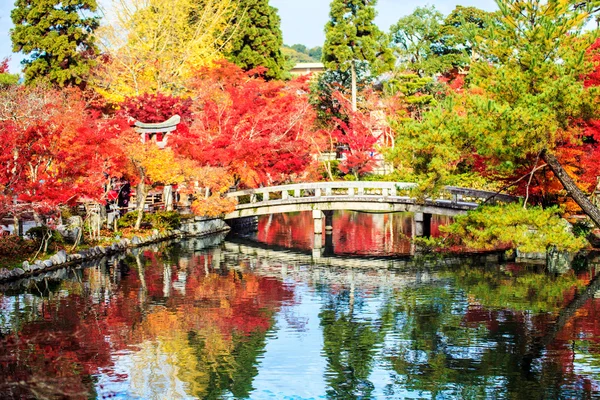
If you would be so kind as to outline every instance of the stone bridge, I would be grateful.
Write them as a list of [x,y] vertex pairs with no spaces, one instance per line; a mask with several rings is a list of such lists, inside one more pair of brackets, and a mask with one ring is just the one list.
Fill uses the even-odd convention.
[[331,219],[333,210],[347,210],[388,213],[397,212],[412,212],[415,216],[415,236],[429,236],[431,214],[453,216],[475,209],[484,202],[493,203],[501,202],[505,203],[517,201],[517,197],[500,194],[494,192],[447,186],[440,190],[435,197],[425,198],[419,195],[416,183],[396,182],[353,182],[341,181],[339,182],[328,182],[306,183],[267,187],[231,192],[226,195],[237,200],[237,205],[234,211],[225,216],[226,220],[239,218],[290,212],[313,211],[315,234],[322,234],[322,219],[325,218],[326,230],[332,230]]

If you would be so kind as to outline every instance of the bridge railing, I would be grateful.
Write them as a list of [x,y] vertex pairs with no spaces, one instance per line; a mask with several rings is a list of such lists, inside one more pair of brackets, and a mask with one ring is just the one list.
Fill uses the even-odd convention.
[[[398,198],[417,198],[417,184],[408,182],[367,182],[363,181],[357,182],[341,181],[339,182],[324,182],[293,184],[229,192],[226,197],[236,198],[239,205],[250,204],[258,205],[265,202],[279,200],[293,201],[293,199],[331,197],[353,197],[365,200],[387,198],[391,197]],[[446,186],[438,192],[435,198],[422,199],[427,201],[459,203],[481,204],[491,198],[490,202],[516,202],[516,197],[500,194],[494,192]]]

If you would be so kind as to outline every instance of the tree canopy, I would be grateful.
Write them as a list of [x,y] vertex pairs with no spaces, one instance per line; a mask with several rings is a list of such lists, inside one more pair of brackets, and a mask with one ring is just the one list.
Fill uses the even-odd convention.
[[330,8],[330,18],[325,27],[326,38],[323,48],[322,61],[327,69],[345,71],[351,71],[352,77],[352,102],[353,110],[356,111],[356,63],[362,61],[367,62],[369,70],[376,74],[390,67],[392,62],[391,52],[388,47],[388,38],[374,23],[376,13],[375,8],[376,0],[332,0]]
[[585,62],[585,53],[593,41],[593,36],[581,34],[592,15],[591,6],[574,7],[569,1],[545,2],[538,0],[500,2],[500,16],[493,24],[489,24],[482,35],[472,38],[479,59],[472,63],[469,75],[470,84],[447,98],[440,106],[433,109],[421,120],[398,125],[398,147],[405,150],[404,156],[397,152],[397,156],[412,165],[417,173],[425,175],[429,184],[441,183],[450,174],[473,169],[498,178],[511,178],[523,167],[533,172],[543,159],[586,213],[593,212],[582,199],[586,197],[567,181],[569,177],[556,160],[555,154],[558,146],[576,136],[581,130],[573,121],[589,118],[589,112],[594,109],[593,92],[584,87],[581,76],[590,70],[590,64]]
[[13,51],[26,53],[30,57],[23,61],[25,77],[27,82],[43,79],[60,86],[71,85],[82,85],[86,80],[94,63],[94,59],[97,52],[93,34],[99,24],[99,18],[93,14],[97,11],[97,0],[69,0],[65,1],[51,0],[17,0],[10,16],[15,26],[11,31],[11,37],[13,45]]
[[186,83],[196,69],[221,57],[223,44],[226,39],[225,29],[229,25],[234,4],[232,0],[207,0],[200,2],[188,0],[135,0],[128,2],[114,0],[109,7],[113,19],[101,28],[98,33],[102,55],[99,60],[99,67],[95,69],[94,85],[99,92],[112,101],[121,101],[127,96],[135,96],[147,93],[181,94],[186,92]]
[[226,54],[226,58],[247,71],[260,67],[266,68],[265,76],[269,79],[282,79],[286,74],[286,62],[281,50],[283,40],[280,25],[280,19],[277,13],[277,9],[269,5],[268,0],[239,0],[238,9],[230,27],[232,31],[230,46]]
[[429,76],[439,73],[448,73],[454,70],[463,69],[468,66],[473,55],[473,43],[471,38],[481,33],[482,29],[486,28],[494,14],[472,7],[457,6],[447,18],[433,6],[428,7],[417,7],[413,13],[402,18],[390,28],[391,37],[400,66],[415,72],[423,76]]

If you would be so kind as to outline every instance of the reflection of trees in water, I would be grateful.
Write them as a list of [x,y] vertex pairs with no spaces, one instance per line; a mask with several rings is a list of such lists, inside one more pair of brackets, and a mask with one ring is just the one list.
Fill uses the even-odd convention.
[[388,302],[384,301],[378,315],[374,320],[361,318],[364,306],[364,294],[352,285],[342,287],[325,289],[321,287],[320,294],[324,300],[323,308],[319,314],[320,324],[323,329],[323,349],[327,362],[327,367],[325,373],[325,380],[328,385],[326,397],[336,399],[342,398],[347,399],[370,398],[374,389],[374,385],[369,379],[374,364],[381,348],[391,321],[391,315]]
[[[401,396],[407,390],[442,396],[473,398],[500,396],[522,398],[570,396],[570,388],[579,387],[586,388],[582,393],[591,393],[595,375],[579,376],[573,373],[574,353],[568,346],[585,331],[595,338],[600,338],[600,332],[574,329],[577,320],[586,320],[584,314],[577,316],[576,310],[591,313],[584,307],[599,303],[590,303],[591,296],[597,289],[572,275],[551,276],[542,269],[528,269],[516,264],[490,268],[473,266],[440,270],[425,279],[415,279],[428,270],[417,270],[405,275],[390,272],[291,265],[278,258],[270,261],[263,255],[256,255],[261,261],[257,273],[309,283],[325,302],[319,317],[324,337],[323,350],[328,364],[325,379],[330,386],[328,394],[331,398],[368,396],[373,391],[370,376],[374,364],[385,360],[390,369],[393,383],[384,390],[391,395]],[[394,329],[380,329],[384,324],[377,318],[371,320],[363,312],[365,298],[376,298],[381,301],[379,315],[384,315],[387,309],[393,317]],[[558,330],[564,333],[566,328],[574,330],[565,340],[550,332]],[[378,294],[393,290],[395,297],[380,298]],[[600,352],[598,347],[591,346],[590,352]],[[538,350],[534,358],[530,356],[537,345]],[[352,291],[352,282],[357,289]]]
[[[195,253],[191,256],[178,254],[167,258],[163,254],[146,251],[123,262],[83,270],[84,280],[79,276],[44,290],[42,298],[24,294],[13,298],[15,316],[3,330],[0,339],[0,360],[6,368],[0,367],[0,392],[3,398],[97,397],[96,382],[103,375],[103,394],[110,394],[111,382],[122,388],[121,381],[129,381],[128,394],[149,398],[163,390],[205,398],[221,398],[229,393],[238,398],[246,397],[252,389],[252,381],[258,372],[256,359],[264,350],[266,333],[274,323],[274,316],[282,301],[293,302],[293,294],[275,279],[232,270],[213,261],[213,252]],[[129,368],[126,376],[116,372],[124,370],[121,364],[124,359]],[[26,308],[18,299],[33,299]]]
[[[128,394],[148,398],[162,389],[200,398],[249,397],[269,332],[273,327],[276,313],[301,326],[305,321],[295,321],[294,281],[311,286],[322,303],[318,321],[323,332],[322,354],[327,363],[325,377],[328,398],[370,398],[380,389],[390,398],[402,398],[408,390],[426,397],[471,398],[499,397],[522,398],[590,398],[599,378],[600,346],[599,299],[592,299],[600,286],[598,278],[590,276],[584,287],[571,275],[553,276],[511,265],[500,268],[467,267],[426,274],[426,270],[399,272],[286,265],[281,259],[266,266],[264,258],[244,254],[235,259],[229,252],[205,251],[189,253],[180,250],[165,257],[148,251],[119,263],[87,269],[72,276],[72,281],[39,283],[28,294],[0,295],[3,320],[0,324],[0,392],[4,398],[84,397],[105,395],[115,382],[129,381]],[[384,368],[391,378],[386,388],[375,388],[374,371]],[[121,375],[123,356],[131,362],[127,375]],[[96,394],[100,378],[109,385]],[[588,368],[582,373],[577,366]]]
[[[585,390],[575,395],[569,389],[582,386],[590,379],[572,374],[574,357],[566,357],[570,351],[562,346],[548,347],[554,340],[556,331],[564,329],[563,313],[570,308],[565,300],[572,296],[573,278],[568,276],[550,278],[544,273],[526,274],[517,282],[529,288],[529,294],[515,289],[513,301],[520,308],[498,308],[498,301],[506,297],[507,285],[495,285],[487,279],[476,279],[483,271],[476,269],[470,274],[462,270],[448,273],[463,290],[450,289],[446,286],[407,288],[397,293],[394,310],[396,338],[393,345],[387,347],[386,353],[394,371],[394,384],[388,391],[412,390],[426,393],[432,397],[445,396],[468,398],[496,397],[529,398],[557,398],[561,396],[586,398]],[[556,310],[557,296],[562,299],[563,307],[556,317],[549,313],[531,314],[524,305],[529,299],[534,307],[542,307],[540,297],[529,298],[535,289],[541,292],[548,289],[549,280],[563,290],[562,295],[546,297],[546,309]],[[585,293],[597,289],[589,287],[579,293],[571,303],[578,302],[579,307],[590,298]],[[474,294],[482,293],[480,285],[486,285],[488,291],[482,299]],[[536,348],[536,357],[530,357]],[[573,309],[568,319],[574,315]],[[542,347],[548,351],[544,355]]]
[[[313,282],[315,290],[324,301],[319,317],[323,332],[323,352],[327,361],[326,377],[328,398],[369,398],[375,390],[370,377],[375,364],[388,364],[392,382],[383,389],[387,397],[402,397],[408,392],[431,398],[447,397],[456,398],[588,398],[597,387],[593,383],[598,377],[592,371],[581,377],[574,372],[575,355],[570,345],[586,331],[577,329],[578,312],[591,313],[600,300],[589,301],[600,287],[596,277],[585,288],[571,275],[551,276],[541,272],[522,270],[512,277],[509,266],[503,274],[493,270],[495,280],[488,274],[489,270],[471,267],[442,273],[446,280],[434,280],[425,285],[399,286],[392,290],[376,283],[355,289],[349,284],[337,285],[329,280],[324,283]],[[594,339],[587,341],[587,366],[600,365],[599,332],[593,331]],[[512,302],[506,303],[508,290],[513,293]],[[573,331],[561,339],[559,333],[567,330]],[[376,315],[372,315],[374,302],[378,308]]]
[[[371,213],[347,211],[335,211],[333,218],[333,248],[336,254],[367,254],[374,255],[411,254],[410,238],[413,230],[413,215],[408,213]],[[289,248],[304,250],[309,250],[313,248],[314,232],[312,212],[296,212],[298,213],[276,214],[260,217],[258,226],[257,239],[261,242]],[[439,226],[446,224],[450,221],[449,217],[435,215],[432,219],[432,236],[439,236]]]

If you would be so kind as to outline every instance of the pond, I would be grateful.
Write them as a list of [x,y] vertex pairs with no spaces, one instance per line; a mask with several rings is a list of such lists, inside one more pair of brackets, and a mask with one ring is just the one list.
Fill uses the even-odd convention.
[[[265,218],[259,222],[260,232],[250,238],[209,237],[145,248],[119,257],[3,287],[0,296],[0,397],[9,399],[62,398],[181,399],[262,399],[537,398],[587,398],[600,396],[600,278],[596,275],[600,260],[591,256],[574,271],[561,275],[547,274],[543,266],[500,262],[492,256],[443,258],[436,256],[409,257],[406,245],[385,239],[406,229],[406,215],[348,215],[340,212],[333,221],[343,231],[342,219],[361,223],[363,228],[333,234],[334,253],[314,261],[310,247],[312,221],[302,222],[303,214],[290,216],[284,225]],[[362,238],[369,240],[376,256],[368,253]],[[291,223],[291,231],[285,234],[286,224]]]

